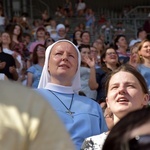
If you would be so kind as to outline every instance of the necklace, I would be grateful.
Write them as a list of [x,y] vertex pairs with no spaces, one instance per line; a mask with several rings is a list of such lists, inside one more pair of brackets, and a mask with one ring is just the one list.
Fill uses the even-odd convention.
[[49,90],[62,104],[62,105],[68,110],[64,112],[72,116],[73,118],[72,114],[76,113],[74,112],[72,112],[71,109],[73,101],[74,95],[73,93],[72,96],[71,102],[69,108],[65,105],[62,101],[55,93],[50,90]]

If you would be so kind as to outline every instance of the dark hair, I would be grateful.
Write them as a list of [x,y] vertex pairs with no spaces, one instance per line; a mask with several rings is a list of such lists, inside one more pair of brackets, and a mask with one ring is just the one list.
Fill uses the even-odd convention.
[[47,42],[50,38],[51,40],[54,44],[55,40],[53,38],[49,37],[46,39],[45,40],[44,44],[45,48],[47,48],[46,46],[47,44]]
[[116,43],[118,42],[121,37],[127,38],[126,37],[125,35],[117,35],[115,39],[114,40],[114,48],[117,49],[118,49],[118,47]]
[[78,45],[77,40],[75,38],[76,32],[79,32],[83,33],[79,30],[76,30],[73,34],[73,43],[76,45]]
[[22,40],[23,29],[22,28],[20,24],[13,24],[12,26],[11,24],[10,30],[8,32],[10,33],[11,37],[12,37],[14,33],[13,33],[16,26],[19,26],[20,28],[20,33],[18,37],[17,36],[17,40],[21,42]]
[[127,72],[130,73],[136,77],[140,84],[142,89],[143,93],[148,94],[149,93],[148,88],[148,87],[144,78],[134,67],[128,64],[122,64],[120,67],[108,74],[106,84],[105,86],[106,90],[106,96],[108,93],[109,83],[112,77],[112,76],[121,71]]
[[[13,47],[12,46],[12,41],[10,33],[6,31],[3,31],[1,34],[2,37],[2,34],[7,33],[10,37],[10,41],[9,48]],[[2,42],[1,41],[1,43],[2,43]]]
[[[145,124],[150,122],[150,107],[146,107],[148,108],[143,108],[139,110],[135,110],[135,111],[129,113],[124,117],[113,127],[108,136],[103,146],[103,150],[121,150],[121,147],[127,143],[129,139],[130,132],[135,129]],[[143,149],[139,149],[141,150],[145,150],[144,147]],[[140,136],[139,134],[138,136]]]
[[44,48],[46,47],[42,44],[37,44],[34,49],[33,51],[33,55],[32,58],[33,64],[37,64],[38,62],[37,50],[39,46],[43,47]]
[[144,29],[145,28],[140,27],[139,29],[138,27],[137,33],[137,37],[139,37],[140,32],[141,32],[145,31],[146,32]]
[[90,45],[87,45],[81,44],[78,48],[81,53],[83,47],[84,48],[89,48],[90,51]]
[[82,39],[82,37],[84,33],[88,33],[90,37],[90,32],[88,31],[82,31],[80,36]]
[[[114,49],[115,53],[116,52],[117,56],[118,57],[118,55],[116,51],[114,48],[115,47],[109,47],[104,50],[102,52],[100,62],[101,60],[101,66],[104,71],[109,72],[110,71],[107,67],[103,59],[106,57],[107,50],[112,49]],[[118,58],[118,62],[116,65],[118,67],[122,64],[120,63]]]

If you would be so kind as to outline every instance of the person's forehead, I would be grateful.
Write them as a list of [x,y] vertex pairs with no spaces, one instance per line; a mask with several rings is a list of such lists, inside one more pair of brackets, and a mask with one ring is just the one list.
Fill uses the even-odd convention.
[[69,50],[76,51],[76,49],[71,43],[64,41],[62,41],[57,43],[52,47],[52,51],[54,48],[54,50],[60,48],[64,49],[62,48],[67,47],[71,49]]

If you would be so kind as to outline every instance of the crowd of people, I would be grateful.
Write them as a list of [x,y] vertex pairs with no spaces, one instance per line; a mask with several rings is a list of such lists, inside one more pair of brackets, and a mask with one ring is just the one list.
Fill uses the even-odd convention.
[[[0,80],[8,80],[16,82],[41,95],[55,111],[68,132],[77,150],[84,150],[97,149],[102,150],[104,144],[104,150],[111,146],[112,150],[114,146],[110,144],[113,137],[118,138],[117,145],[119,148],[127,143],[129,148],[131,146],[128,142],[137,135],[131,134],[124,142],[118,142],[121,134],[126,134],[125,132],[116,133],[117,130],[121,130],[121,125],[135,114],[130,112],[136,111],[142,115],[146,110],[149,113],[148,107],[149,103],[150,79],[150,42],[147,31],[142,27],[137,30],[137,38],[130,41],[126,38],[125,30],[118,31],[122,23],[118,23],[118,28],[116,28],[114,36],[110,35],[111,25],[107,22],[101,26],[105,34],[101,33],[92,43],[91,38],[91,34],[88,29],[94,25],[95,19],[93,11],[90,7],[85,13],[86,4],[82,0],[79,0],[76,13],[78,17],[85,15],[86,21],[75,28],[72,37],[68,36],[68,23],[60,22],[58,23],[55,18],[49,18],[46,10],[42,15],[43,19],[34,20],[33,25],[29,26],[29,20],[24,15],[1,26],[0,45]],[[67,0],[64,6],[67,17],[72,17],[72,6],[71,1]],[[141,120],[141,124],[136,126],[138,128],[146,120]],[[149,136],[147,130],[144,134]],[[143,136],[140,132],[137,136]],[[127,128],[125,131],[130,132]],[[127,138],[125,135],[122,138]],[[144,123],[150,123],[148,121]]]

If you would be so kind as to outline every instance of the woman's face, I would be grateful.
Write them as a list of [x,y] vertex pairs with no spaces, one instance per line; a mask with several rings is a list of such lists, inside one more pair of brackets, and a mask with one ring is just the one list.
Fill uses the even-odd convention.
[[80,35],[81,35],[81,31],[77,31],[75,34],[75,39],[80,41],[81,40]]
[[47,38],[46,41],[46,45],[45,46],[47,47],[54,43],[52,39],[51,38]]
[[84,57],[88,57],[89,59],[90,55],[90,49],[88,48],[82,48],[80,54],[81,52],[81,60],[84,60]]
[[81,38],[82,39],[82,43],[89,44],[90,40],[90,36],[89,33],[84,33]]
[[107,67],[107,64],[112,65],[116,65],[118,62],[118,56],[115,50],[111,48],[109,49],[107,49],[105,58],[103,60],[105,63]]
[[138,52],[139,54],[140,55],[144,58],[150,59],[150,41],[149,43],[148,41],[144,43],[140,51]]
[[73,84],[72,83],[72,81],[77,71],[78,65],[78,55],[76,50],[73,45],[67,42],[59,42],[52,48],[49,60],[49,65],[48,69],[51,75],[51,82],[54,83],[60,83],[65,82],[65,86]]
[[58,33],[60,37],[62,37],[66,35],[66,30],[64,28],[60,28],[62,29],[59,29]]
[[123,47],[127,48],[127,41],[125,37],[120,37],[117,43],[118,47]]
[[14,29],[14,34],[19,36],[21,32],[20,26],[16,25]]
[[132,60],[133,58],[135,62],[138,62],[139,58],[138,51],[138,47],[134,47],[131,52],[131,56],[133,57]]
[[122,71],[120,71],[112,76],[109,83],[107,98],[106,97],[107,104],[114,115],[118,117],[120,119],[128,113],[134,110],[142,108],[145,104],[146,106],[148,102],[148,94],[144,94],[142,90],[142,88],[137,78],[132,74],[128,72]]
[[8,33],[4,33],[1,35],[1,39],[2,43],[9,44],[11,43],[11,39],[9,34]]
[[37,49],[37,53],[38,57],[45,57],[45,48],[41,46],[38,46]]

